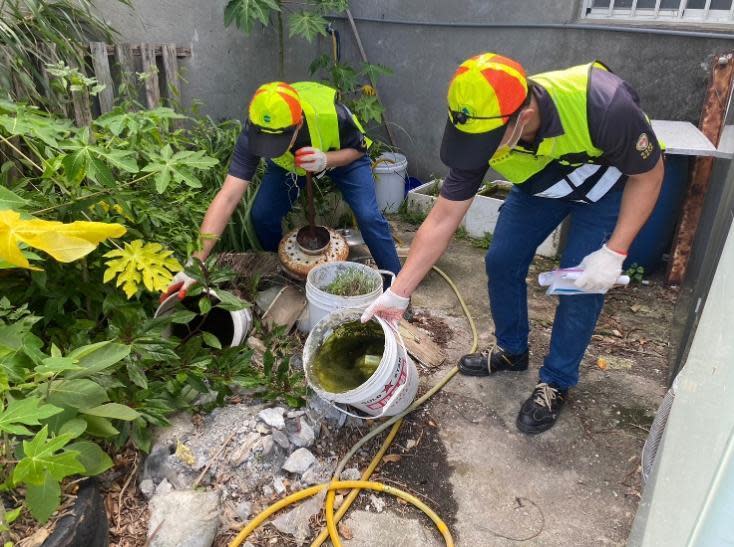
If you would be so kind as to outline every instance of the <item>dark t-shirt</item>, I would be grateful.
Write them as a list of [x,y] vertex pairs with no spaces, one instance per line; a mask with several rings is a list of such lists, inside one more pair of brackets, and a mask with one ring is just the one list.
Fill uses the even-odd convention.
[[[640,107],[638,95],[629,84],[613,73],[595,68],[591,71],[587,104],[589,131],[593,144],[603,152],[599,162],[605,165],[612,165],[626,175],[634,175],[649,171],[656,165],[660,157],[660,148],[650,124]],[[441,189],[441,196],[453,201],[462,201],[472,198],[478,190],[489,166],[474,170],[451,169]],[[544,138],[559,136],[563,130],[557,110],[547,91],[538,84],[533,84],[532,91],[539,106],[541,124],[534,143],[522,143],[523,147],[533,151]],[[637,148],[642,139],[645,134],[649,143],[642,151]]]
[[[252,179],[261,158],[249,152],[247,132],[245,128],[238,138],[229,166],[229,175],[248,181]],[[362,152],[367,152],[364,134],[357,128],[347,107],[337,102],[336,107],[338,118],[340,145],[342,149],[352,148]],[[306,146],[311,146],[309,131],[305,118],[292,149],[296,150]]]

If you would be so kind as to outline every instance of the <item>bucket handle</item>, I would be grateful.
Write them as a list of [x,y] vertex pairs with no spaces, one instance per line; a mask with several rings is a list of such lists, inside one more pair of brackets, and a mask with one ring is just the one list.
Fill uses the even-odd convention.
[[382,275],[390,276],[392,278],[391,281],[391,285],[395,280],[396,276],[392,271],[381,269],[376,270]]
[[407,385],[407,381],[392,393],[391,400],[383,408],[381,413],[375,416],[369,415],[360,415],[350,412],[341,406],[331,401],[326,402],[339,411],[352,417],[365,420],[373,420],[383,418],[394,402]]

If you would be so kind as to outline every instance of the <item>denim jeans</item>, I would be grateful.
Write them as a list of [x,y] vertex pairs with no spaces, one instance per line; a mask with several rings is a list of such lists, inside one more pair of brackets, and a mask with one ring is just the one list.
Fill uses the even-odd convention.
[[[388,223],[378,208],[375,192],[375,184],[369,159],[366,155],[350,164],[330,170],[329,175],[354,213],[363,238],[378,266],[397,274],[401,268]],[[251,210],[251,218],[258,238],[265,251],[276,251],[282,236],[281,222],[297,199],[299,190],[305,186],[305,177],[298,177],[297,184],[293,183],[290,173],[268,160],[267,168]]]
[[[536,249],[553,230],[570,214],[570,222],[568,236],[561,260],[561,267],[571,267],[579,264],[586,255],[599,249],[610,236],[616,224],[620,208],[622,191],[612,191],[594,204],[578,203],[532,196],[516,187],[510,192],[501,209],[491,245],[485,259],[490,304],[498,346],[510,353],[523,353],[528,347],[529,330],[526,277]],[[578,384],[579,366],[592,335],[604,301],[604,295],[559,296],[549,351],[540,370],[540,380],[565,389]]]

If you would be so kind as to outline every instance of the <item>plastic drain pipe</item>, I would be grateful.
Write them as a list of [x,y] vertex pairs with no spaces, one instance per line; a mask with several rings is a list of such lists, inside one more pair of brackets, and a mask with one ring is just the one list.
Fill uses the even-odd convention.
[[[323,490],[328,489],[326,504],[327,529],[322,531],[311,546],[319,546],[328,538],[332,541],[333,547],[342,547],[336,524],[343,516],[359,493],[359,489],[368,489],[389,494],[405,500],[423,511],[436,525],[448,547],[454,547],[453,539],[445,523],[427,506],[417,498],[403,491],[385,484],[367,481],[396,435],[402,423],[402,418],[418,408],[445,386],[458,371],[458,367],[453,367],[441,380],[403,412],[391,418],[360,439],[341,460],[336,468],[333,482],[314,486],[294,493],[267,508],[248,523],[230,543],[228,547],[239,547],[250,534],[274,513],[298,501],[310,497]],[[361,481],[337,481],[348,462],[363,445],[391,426],[393,426],[383,444],[363,474]],[[474,320],[458,288],[448,275],[435,265],[433,268],[447,283],[454,292],[470,325],[473,340],[470,353],[475,352],[478,346],[478,334]],[[335,490],[348,488],[353,489],[335,515],[334,511]]]

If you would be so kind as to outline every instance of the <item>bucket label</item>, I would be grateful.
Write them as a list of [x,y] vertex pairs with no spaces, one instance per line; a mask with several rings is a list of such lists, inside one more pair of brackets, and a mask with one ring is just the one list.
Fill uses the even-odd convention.
[[386,406],[397,389],[407,381],[407,361],[403,356],[399,360],[399,366],[396,371],[396,373],[383,387],[380,393],[374,398],[363,403],[369,410],[378,410]]

